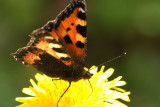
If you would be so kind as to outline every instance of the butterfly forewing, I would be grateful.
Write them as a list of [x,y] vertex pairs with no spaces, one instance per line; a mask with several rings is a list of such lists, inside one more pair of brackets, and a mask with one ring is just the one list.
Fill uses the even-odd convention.
[[86,48],[87,43],[87,39],[86,32],[87,28],[86,13],[86,11],[87,13],[85,0],[73,0],[56,18],[55,20],[50,21],[44,26],[34,31],[29,36],[31,37],[30,41],[27,45],[26,47],[17,50],[17,51],[13,56],[18,60],[22,61],[23,63],[31,65],[49,76],[54,77],[58,77],[65,80],[70,81],[77,81],[83,78],[88,79],[93,75],[88,72],[89,71],[84,70],[86,54],[87,46]]
[[[87,12],[86,8],[86,4],[84,0],[75,0],[69,5],[59,14],[55,20],[55,26],[53,30],[49,30],[51,29],[47,30],[50,31],[51,35],[55,36],[54,35],[55,30],[57,34],[59,39],[63,45],[70,55],[73,62],[74,61],[75,63],[79,63],[79,64],[84,66],[85,64],[86,53],[87,47],[86,48],[87,42],[86,32],[87,28],[86,13]],[[53,28],[51,23],[50,26],[48,23],[48,27],[45,28]]]
[[[31,39],[29,43],[28,42],[28,46],[33,46],[39,49],[43,50],[47,53],[59,60],[61,60],[64,64],[69,65],[71,64],[70,56],[66,51],[62,44],[58,41],[52,36],[49,33],[42,29],[39,29],[35,31],[31,34]],[[67,60],[64,60],[65,59]]]

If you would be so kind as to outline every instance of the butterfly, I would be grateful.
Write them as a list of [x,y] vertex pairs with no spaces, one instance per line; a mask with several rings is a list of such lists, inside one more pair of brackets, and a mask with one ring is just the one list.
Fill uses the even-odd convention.
[[30,65],[34,67],[45,74],[51,77],[57,78],[65,80],[69,82],[69,85],[65,92],[62,94],[60,98],[64,95],[64,94],[69,88],[71,84],[71,82],[80,80],[81,79],[90,79],[93,74],[88,71],[84,69],[86,60],[87,52],[87,34],[86,36],[87,28],[87,20],[86,22],[87,17],[86,2],[85,0],[72,0],[68,6],[53,20],[50,21],[41,28],[35,30],[29,35],[31,38],[27,46],[19,49],[14,53],[12,55],[16,60],[21,61],[25,64]]

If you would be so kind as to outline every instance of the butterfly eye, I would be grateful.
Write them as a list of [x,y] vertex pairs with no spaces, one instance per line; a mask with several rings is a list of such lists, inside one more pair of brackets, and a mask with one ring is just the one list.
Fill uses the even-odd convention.
[[44,27],[45,30],[51,32],[52,30],[53,28],[54,30],[54,26],[53,22],[49,22],[47,25],[47,26]]

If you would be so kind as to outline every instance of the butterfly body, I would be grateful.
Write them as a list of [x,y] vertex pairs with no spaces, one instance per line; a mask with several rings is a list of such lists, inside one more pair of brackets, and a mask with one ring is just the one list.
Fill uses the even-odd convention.
[[45,25],[43,27],[36,30],[32,32],[29,36],[31,37],[30,42],[26,45],[28,46],[18,49],[16,53],[12,54],[16,60],[22,61],[25,64],[30,65],[36,68],[40,71],[51,77],[54,77],[62,79],[70,82],[75,81],[77,81],[81,79],[87,79],[91,78],[92,74],[84,69],[86,57],[87,43],[86,28],[87,24],[86,17],[86,5],[85,0],[73,0],[56,18],[55,20],[50,21]]

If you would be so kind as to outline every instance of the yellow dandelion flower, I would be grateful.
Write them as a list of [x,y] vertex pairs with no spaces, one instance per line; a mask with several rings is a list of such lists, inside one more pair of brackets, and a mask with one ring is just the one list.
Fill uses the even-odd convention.
[[[61,99],[59,103],[59,107],[126,107],[128,106],[119,101],[119,99],[129,102],[130,100],[129,98],[130,92],[127,92],[123,89],[118,87],[126,84],[126,82],[125,81],[121,81],[122,76],[120,76],[111,81],[107,79],[113,74],[114,70],[115,69],[110,68],[104,72],[104,66],[102,66],[100,71],[98,72],[97,73],[98,69],[99,68],[95,67],[88,70],[94,74],[90,79],[91,85],[89,84],[88,80],[83,80],[83,79],[76,82],[72,82],[71,86]],[[45,75],[44,75],[39,74],[39,73],[35,75],[36,81],[37,79],[37,84],[31,79],[30,81],[32,85],[28,88],[23,88],[22,92],[28,95],[30,95],[30,97],[18,97],[17,96],[16,101],[23,103],[17,106],[18,107],[55,107],[57,106],[57,102],[61,96],[68,86],[69,82],[62,80],[52,80],[54,79]]]

